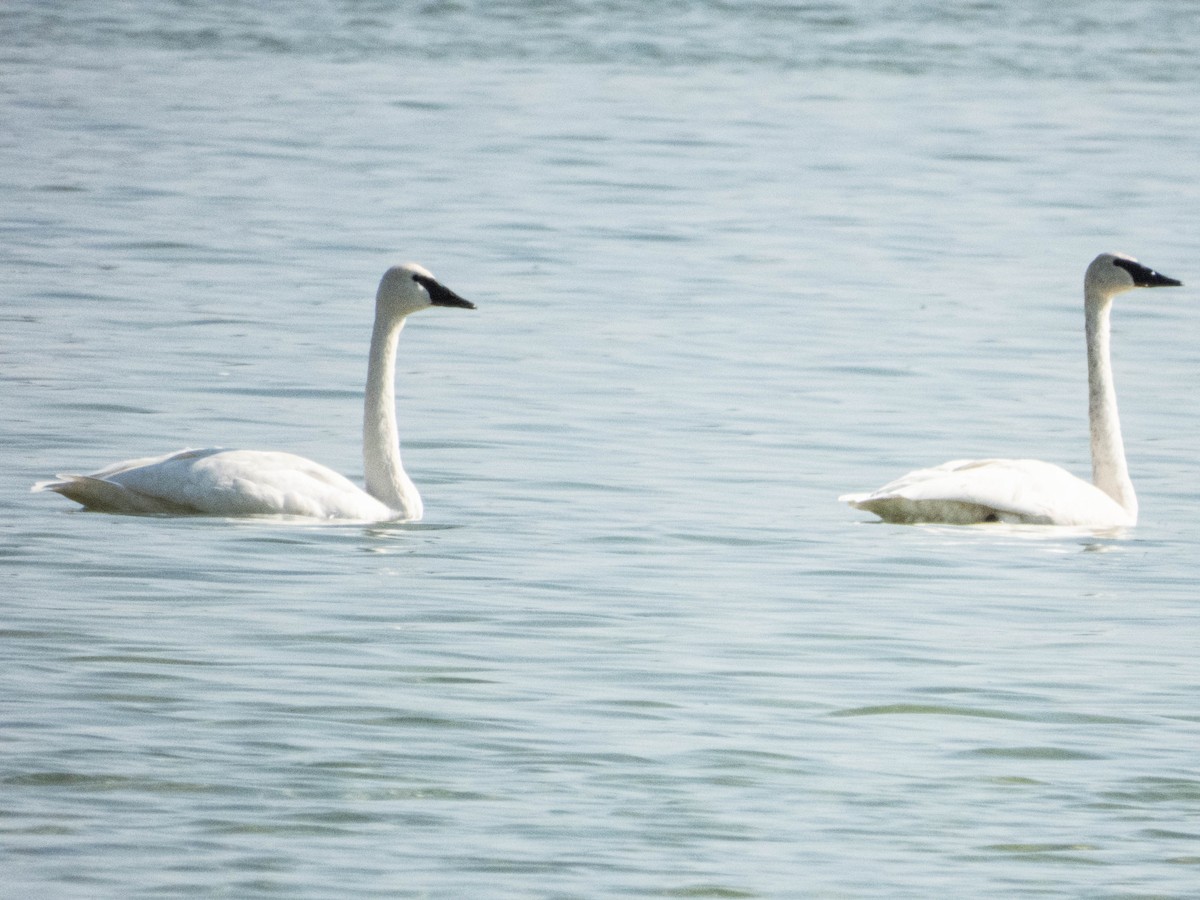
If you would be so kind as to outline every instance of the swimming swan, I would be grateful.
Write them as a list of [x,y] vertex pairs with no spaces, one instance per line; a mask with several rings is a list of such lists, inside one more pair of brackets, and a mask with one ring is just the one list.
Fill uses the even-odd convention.
[[374,325],[370,344],[363,427],[365,491],[335,471],[299,456],[284,452],[220,449],[183,450],[166,456],[127,460],[86,475],[60,475],[57,480],[35,483],[33,491],[51,490],[92,509],[109,513],[235,516],[282,515],[372,521],[420,519],[424,511],[419,492],[401,465],[395,410],[394,381],[397,342],[407,316],[432,305],[475,309],[471,303],[440,284],[426,269],[412,263],[391,267],[382,278],[377,291]]
[[1097,257],[1086,270],[1084,285],[1093,484],[1089,484],[1054,464],[1028,459],[955,460],[935,467],[913,471],[871,493],[845,495],[839,498],[854,507],[875,513],[884,521],[903,524],[922,523],[970,524],[990,522],[1106,528],[1136,525],[1138,504],[1128,472],[1120,429],[1110,357],[1110,312],[1113,296],[1135,287],[1177,286],[1182,283],[1147,268],[1127,255],[1105,253]]

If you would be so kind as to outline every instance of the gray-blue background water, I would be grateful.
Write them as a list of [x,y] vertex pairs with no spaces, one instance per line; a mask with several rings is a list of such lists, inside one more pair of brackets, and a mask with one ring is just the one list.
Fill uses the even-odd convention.
[[[0,611],[0,862],[6,894],[27,897],[1191,897],[1200,881],[1197,409],[1200,21],[1191,2],[753,3],[81,3],[17,0],[0,7]],[[417,259],[480,308],[417,316],[402,337],[398,395],[405,459],[428,509],[420,526],[342,527],[102,516],[27,489],[36,479],[190,445],[298,451],[358,478],[360,407],[374,284],[389,263]],[[1115,310],[1115,366],[1142,525],[1118,537],[884,526],[834,500],[917,466],[965,456],[1039,456],[1088,475],[1080,279],[1090,258],[1110,248],[1130,252],[1189,286],[1122,296]]]

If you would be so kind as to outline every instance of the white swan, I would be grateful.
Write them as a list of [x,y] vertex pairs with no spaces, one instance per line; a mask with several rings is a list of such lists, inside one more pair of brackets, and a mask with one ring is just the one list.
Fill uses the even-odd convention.
[[166,456],[127,460],[86,475],[59,475],[57,480],[36,483],[33,491],[50,490],[61,494],[91,509],[110,513],[236,516],[280,515],[372,521],[420,519],[424,511],[419,492],[401,465],[394,399],[395,358],[398,339],[408,315],[434,305],[474,309],[474,305],[440,284],[426,269],[412,263],[391,267],[384,275],[377,290],[374,326],[370,345],[363,428],[363,453],[366,491],[336,472],[305,458],[284,452],[221,449],[183,450]]
[[1106,528],[1136,525],[1138,504],[1128,472],[1120,428],[1110,357],[1110,313],[1112,297],[1134,287],[1178,286],[1182,283],[1145,267],[1127,255],[1106,253],[1097,257],[1086,270],[1084,285],[1093,484],[1089,484],[1054,464],[1028,459],[955,460],[935,467],[913,471],[871,493],[843,495],[840,499],[857,508],[871,511],[887,522],[966,524],[989,522]]

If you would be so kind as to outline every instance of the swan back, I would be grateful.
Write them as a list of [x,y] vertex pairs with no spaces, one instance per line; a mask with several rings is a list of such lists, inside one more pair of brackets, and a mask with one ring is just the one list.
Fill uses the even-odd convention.
[[294,454],[276,451],[253,451],[210,448],[201,450],[184,450],[159,457],[129,460],[87,475],[68,475],[34,485],[34,490],[52,490],[94,511],[128,514],[241,516],[280,515],[327,519],[378,521],[399,518],[399,514],[333,470]]
[[1032,459],[984,459],[980,460],[954,460],[935,467],[912,471],[871,493],[843,495],[839,499],[859,509],[875,513],[884,521],[906,524],[924,523],[971,524],[1002,522],[1013,524],[1113,527],[1133,525],[1137,519],[1104,492],[1054,464]]

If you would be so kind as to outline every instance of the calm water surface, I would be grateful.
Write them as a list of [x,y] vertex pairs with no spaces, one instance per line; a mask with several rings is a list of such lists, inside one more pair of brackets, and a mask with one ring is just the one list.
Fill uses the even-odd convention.
[[[1191,3],[893,4],[884,15],[869,4],[299,3],[269,10],[148,0],[100,5],[17,1],[0,10],[0,397],[0,611],[0,865],[6,892],[29,897],[1194,897],[1200,878],[1198,493],[1196,158],[1200,112],[1200,30]],[[398,396],[406,463],[427,502],[421,525],[351,527],[96,516],[27,489],[37,478],[190,445],[291,449],[359,477],[360,408],[373,289],[386,265],[418,259],[480,308],[415,316],[402,338]],[[834,500],[914,467],[960,456],[1034,455],[1088,474],[1080,278],[1091,257],[1109,248],[1128,251],[1190,286],[1121,297],[1115,313],[1115,364],[1142,525],[1124,534],[884,526]]]

